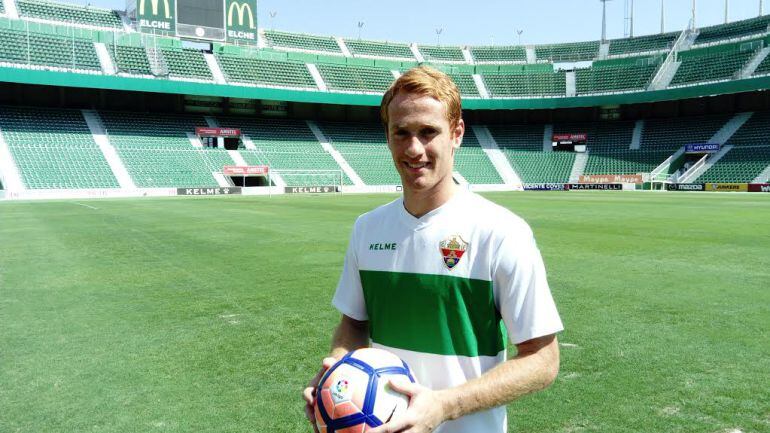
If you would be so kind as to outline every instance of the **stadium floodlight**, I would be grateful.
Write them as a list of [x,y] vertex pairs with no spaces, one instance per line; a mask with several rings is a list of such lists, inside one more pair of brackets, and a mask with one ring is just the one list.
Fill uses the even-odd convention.
[[692,17],[691,18],[691,29],[694,30],[697,28],[696,23],[696,0],[692,0],[692,8],[691,13]]
[[361,32],[363,27],[365,23],[364,21],[359,21],[357,22],[358,32],[358,39],[361,40]]
[[443,30],[443,28],[436,28],[435,31],[437,39],[437,45],[440,46],[440,35],[442,34]]
[[277,15],[278,11],[271,11],[269,12],[271,27],[271,31],[274,30],[274,19]]
[[759,16],[762,16],[763,14],[763,0],[759,0]]
[[665,17],[664,0],[661,0],[661,5],[660,9],[661,13],[660,16],[660,32],[662,35],[665,31]]
[[516,29],[516,32],[518,36],[518,45],[522,45],[521,36],[524,30],[522,29]]
[[602,4],[603,5],[602,14],[602,31],[601,40],[602,42],[606,42],[606,3],[607,2],[612,0],[599,0]]
[[729,0],[725,0],[724,11],[724,23],[727,24],[728,22],[729,4]]

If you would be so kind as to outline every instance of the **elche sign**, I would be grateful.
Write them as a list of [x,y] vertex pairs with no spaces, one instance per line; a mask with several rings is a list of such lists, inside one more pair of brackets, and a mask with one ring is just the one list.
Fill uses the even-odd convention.
[[267,175],[269,172],[269,166],[223,166],[223,174],[228,175],[234,176],[257,175]]

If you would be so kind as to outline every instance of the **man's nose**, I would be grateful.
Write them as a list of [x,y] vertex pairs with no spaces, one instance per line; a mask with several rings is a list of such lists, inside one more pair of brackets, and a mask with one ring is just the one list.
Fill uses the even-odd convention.
[[416,135],[412,135],[409,139],[405,151],[406,156],[413,158],[421,157],[424,152],[424,145]]

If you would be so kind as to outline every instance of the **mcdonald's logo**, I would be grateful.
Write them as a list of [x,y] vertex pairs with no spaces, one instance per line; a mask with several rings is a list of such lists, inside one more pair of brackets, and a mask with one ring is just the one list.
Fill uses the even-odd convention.
[[253,13],[252,9],[248,3],[240,3],[237,1],[232,1],[228,9],[228,17],[227,21],[228,27],[232,27],[233,23],[233,11],[237,9],[238,17],[238,25],[243,27],[244,23],[244,13],[248,11],[249,28],[253,29],[255,28],[254,21]]
[[[159,0],[149,0],[151,5],[152,15],[157,16],[158,14]],[[171,11],[169,3],[169,0],[163,0],[163,5],[165,9],[165,19],[171,19]],[[145,5],[148,0],[139,0],[139,15],[141,16],[145,14]]]

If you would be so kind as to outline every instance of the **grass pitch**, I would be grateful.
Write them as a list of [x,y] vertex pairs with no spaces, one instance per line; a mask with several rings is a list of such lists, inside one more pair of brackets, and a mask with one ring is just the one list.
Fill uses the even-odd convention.
[[[297,196],[30,202],[0,204],[0,432],[310,432],[302,411],[300,391],[317,370],[339,316],[330,305],[352,223],[357,215],[392,199],[393,195],[322,197]],[[523,216],[532,226],[545,259],[552,289],[567,330],[560,336],[563,368],[555,384],[548,390],[509,405],[511,432],[769,432],[770,428],[770,196],[734,194],[567,192],[563,193],[495,193],[486,196]]]

